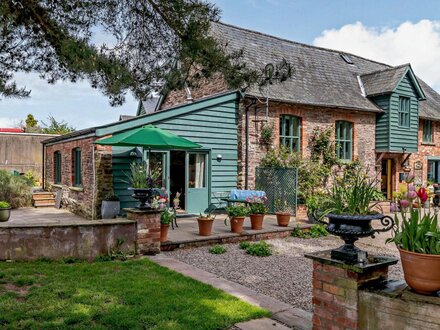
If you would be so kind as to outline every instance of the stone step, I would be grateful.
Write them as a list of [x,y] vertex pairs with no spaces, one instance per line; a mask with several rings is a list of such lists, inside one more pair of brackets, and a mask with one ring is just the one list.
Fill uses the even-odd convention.
[[45,203],[43,204],[34,204],[34,207],[37,208],[53,207],[55,207],[55,203]]
[[50,192],[41,192],[37,193],[33,193],[32,198],[34,199],[32,200],[37,200],[50,198],[54,198],[54,194]]

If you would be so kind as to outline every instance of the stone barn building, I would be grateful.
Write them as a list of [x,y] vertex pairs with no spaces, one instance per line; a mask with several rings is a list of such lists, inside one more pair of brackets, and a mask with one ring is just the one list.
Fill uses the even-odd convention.
[[183,194],[183,205],[188,213],[198,213],[218,202],[217,193],[226,192],[235,187],[254,189],[256,167],[267,150],[260,140],[262,124],[266,122],[274,127],[273,146],[284,145],[306,157],[310,156],[309,139],[315,127],[334,129],[334,138],[340,147],[336,153],[342,161],[359,160],[382,175],[382,191],[390,199],[406,171],[414,171],[418,183],[440,182],[440,95],[418,77],[409,64],[393,66],[334,50],[316,47],[295,42],[221,23],[213,23],[211,33],[232,51],[243,50],[243,61],[253,68],[263,68],[270,63],[277,63],[284,59],[294,67],[293,77],[280,84],[273,84],[268,88],[251,88],[244,91],[230,90],[219,74],[196,89],[174,90],[153,101],[140,103],[134,118],[76,132],[45,141],[45,179],[46,189],[63,189],[65,205],[91,218],[99,217],[99,207],[104,193],[113,189],[121,198],[122,207],[133,206],[133,201],[122,178],[133,160],[147,157],[140,149],[100,147],[92,143],[97,139],[147,124],[153,124],[203,145],[201,152],[158,152],[149,160],[162,169],[162,185],[174,194],[177,190]]

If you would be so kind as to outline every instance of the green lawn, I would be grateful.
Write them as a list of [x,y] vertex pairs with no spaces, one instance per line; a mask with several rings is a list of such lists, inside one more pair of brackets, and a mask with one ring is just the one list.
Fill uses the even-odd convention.
[[30,262],[0,263],[0,328],[61,329],[65,328],[92,329],[225,329],[237,322],[259,317],[268,316],[268,312],[248,304],[218,290],[157,265],[147,260],[143,259],[123,262],[107,262],[66,264],[59,262]]

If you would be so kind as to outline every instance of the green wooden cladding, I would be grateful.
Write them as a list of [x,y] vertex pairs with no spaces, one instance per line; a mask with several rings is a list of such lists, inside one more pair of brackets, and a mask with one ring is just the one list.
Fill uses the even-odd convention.
[[403,147],[406,152],[418,152],[418,119],[419,121],[418,108],[419,100],[421,96],[416,88],[415,83],[411,78],[409,72],[407,72],[396,87],[393,93],[386,95],[381,95],[373,98],[375,103],[384,110],[384,113],[378,115],[376,122],[376,152],[403,152]]
[[[102,136],[149,124],[168,130],[178,135],[189,139],[194,142],[201,144],[205,150],[210,150],[211,159],[210,186],[210,195],[214,196],[221,192],[227,192],[237,187],[238,173],[238,152],[237,148],[238,142],[237,138],[238,110],[239,94],[236,92],[196,102],[170,109],[139,117],[135,119],[121,123],[117,123],[97,130],[97,135]],[[117,187],[114,192],[121,197],[121,207],[129,207],[133,202],[129,194],[124,191],[128,186],[120,183],[120,175],[129,169],[130,157],[119,157],[113,163],[114,183]],[[212,197],[210,203],[218,203],[217,198]],[[221,160],[217,160],[217,155],[221,155]]]

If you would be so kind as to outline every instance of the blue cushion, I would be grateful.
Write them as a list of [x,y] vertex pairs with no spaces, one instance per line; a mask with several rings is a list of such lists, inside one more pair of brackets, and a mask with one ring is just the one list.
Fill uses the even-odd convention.
[[241,200],[245,200],[249,197],[265,197],[266,195],[267,194],[263,191],[249,190],[242,190],[234,189],[230,191],[229,199]]

